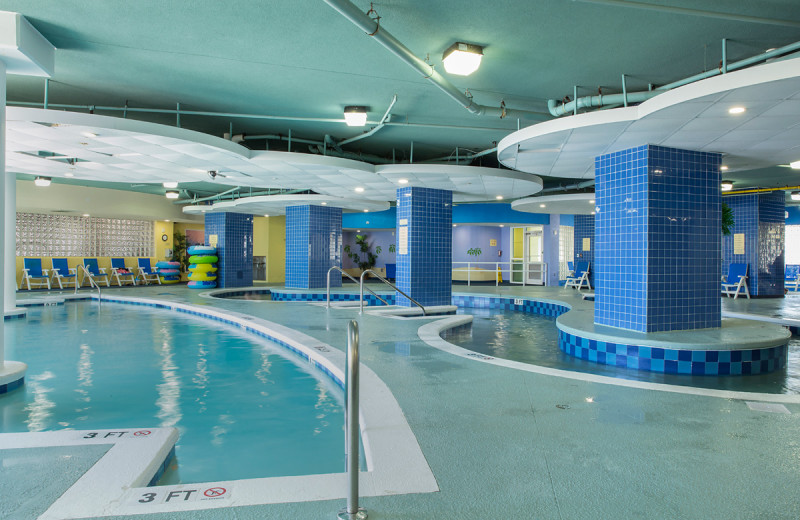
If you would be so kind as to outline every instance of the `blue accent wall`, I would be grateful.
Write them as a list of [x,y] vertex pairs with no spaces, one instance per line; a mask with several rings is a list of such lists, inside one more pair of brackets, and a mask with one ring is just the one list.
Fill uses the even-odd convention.
[[[323,206],[304,205],[286,207],[286,287],[295,288],[324,288],[327,284],[327,272],[333,266],[342,267],[342,208]],[[341,273],[336,275],[331,274],[331,287],[340,287],[342,282]]]
[[[355,242],[355,238],[357,234],[362,234],[367,236],[367,243],[371,246],[370,250],[377,256],[375,267],[381,268],[385,268],[387,263],[396,263],[396,252],[389,252],[390,245],[396,245],[395,232],[393,228],[391,231],[376,230],[370,231],[362,231],[362,233],[358,233],[351,231],[343,231],[343,246],[350,245],[351,250],[356,252],[361,259],[363,256]],[[342,265],[344,269],[355,268],[359,267],[350,259],[347,254],[342,252]],[[379,246],[381,249],[380,253],[376,252]]]
[[[452,241],[452,195],[451,191],[414,187],[397,189],[397,271],[396,275],[397,285],[400,289],[423,305],[451,305]],[[398,293],[396,301],[399,306],[413,306],[408,299]],[[407,232],[407,251],[403,251],[403,236]]]
[[[643,332],[697,329],[719,327],[721,323],[720,282],[721,253],[719,168],[722,155],[647,145],[597,157],[595,164],[597,203],[596,294],[595,323]],[[579,220],[576,216],[576,235]]]
[[210,235],[217,235],[217,254],[219,261],[217,275],[217,285],[221,288],[244,287],[253,285],[252,275],[253,229],[253,219],[252,215],[236,213],[205,213],[205,243],[210,245]]
[[[785,200],[783,192],[771,192],[769,193],[724,196],[723,200],[733,210],[734,226],[731,235],[722,238],[722,253],[723,259],[721,267],[722,275],[727,275],[730,263],[748,263],[748,285],[751,296],[784,296],[784,243],[785,221]],[[745,240],[744,254],[734,254],[734,238],[735,234],[744,234]]]
[[[595,285],[595,276],[596,266],[594,260],[594,253],[596,245],[595,232],[595,215],[574,215],[574,262],[590,262],[590,271],[589,280],[593,288]],[[588,251],[583,251],[583,242],[584,238],[590,238],[590,247]]]
[[[496,223],[515,224],[550,224],[550,214],[520,212],[512,210],[509,203],[479,203],[471,204],[462,203],[455,205],[452,209],[452,222],[456,224]],[[391,208],[387,211],[366,213],[362,212],[347,213],[343,214],[343,228],[348,229],[394,229],[396,225],[396,208]]]
[[785,211],[788,215],[785,220],[785,225],[800,225],[800,206],[786,206]]

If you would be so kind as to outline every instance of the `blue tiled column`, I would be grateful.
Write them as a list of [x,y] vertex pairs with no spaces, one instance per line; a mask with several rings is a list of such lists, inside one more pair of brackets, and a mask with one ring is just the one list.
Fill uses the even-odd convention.
[[217,286],[223,288],[252,286],[253,219],[252,215],[233,213],[206,213],[205,218],[205,244],[211,244],[210,236],[217,235],[217,255],[219,259],[217,275]]
[[[722,274],[727,275],[730,263],[745,263],[749,265],[749,276],[748,285],[751,296],[784,296],[784,264],[785,200],[783,191],[769,193],[725,196],[722,200],[732,208],[734,217],[734,227],[731,235],[723,237],[723,248]],[[734,238],[735,234],[744,234],[744,254],[734,254]]]
[[[574,215],[574,262],[590,262],[590,267],[589,280],[593,288],[595,285],[595,274],[596,266],[594,262],[594,250],[596,245],[595,236],[595,215]],[[585,244],[585,239],[589,239],[589,243]],[[585,248],[586,244],[589,247]]]
[[[295,288],[326,288],[328,271],[332,266],[342,267],[342,208],[308,205],[287,207],[286,217],[286,287]],[[331,273],[331,287],[339,287],[343,284],[341,273]]]
[[639,147],[597,157],[595,165],[596,187],[596,286],[595,323],[643,332],[683,330],[719,327],[721,323],[720,300],[721,237],[719,171],[721,155],[645,145]]
[[[423,305],[451,305],[452,247],[452,191],[413,187],[397,189],[397,263],[396,280],[398,288]],[[397,305],[406,306],[414,305],[398,293],[396,301]]]

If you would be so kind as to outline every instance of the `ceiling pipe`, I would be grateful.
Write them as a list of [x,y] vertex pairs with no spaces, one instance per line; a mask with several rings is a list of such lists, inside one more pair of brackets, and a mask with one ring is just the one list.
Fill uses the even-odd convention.
[[781,191],[791,191],[800,190],[800,186],[783,186],[785,187],[769,188],[757,188],[732,191],[727,191],[722,193],[723,196],[727,196],[745,194],[764,193],[768,192]]
[[369,154],[361,154],[353,152],[336,150],[329,148],[325,149],[322,143],[315,146],[309,146],[310,153],[354,160],[376,164],[391,164],[393,163],[392,159]]
[[343,146],[370,136],[373,135],[384,127],[386,123],[390,116],[390,113],[397,100],[397,95],[395,94],[390,104],[385,113],[379,122],[377,126],[366,132],[351,138],[338,142],[338,146]]
[[509,116],[514,118],[521,117],[532,117],[541,118],[544,114],[537,112],[484,106],[476,103],[445,78],[430,65],[413,54],[410,50],[387,31],[379,26],[373,19],[348,0],[323,0],[330,6],[403,61],[419,72],[448,96],[475,115],[502,118]]
[[[456,162],[459,163],[472,161],[473,159],[494,153],[498,150],[494,147],[482,151],[467,155],[461,155],[459,156],[456,152]],[[427,160],[429,162],[452,161],[454,157],[451,153],[451,155],[441,157]]]
[[561,191],[567,191],[581,189],[593,186],[595,184],[595,180],[591,180],[569,185],[553,187],[540,190],[539,194],[544,193],[549,193]]
[[[581,108],[601,107],[609,104],[640,103],[668,90],[704,79],[723,74],[719,67],[705,72],[658,87],[654,90],[632,93],[602,95],[582,97],[564,104],[552,99],[548,100],[548,109],[553,116],[558,117],[568,114],[572,114]],[[766,60],[800,50],[800,42],[796,42],[731,64],[726,64],[725,73],[747,67]],[[723,50],[728,42],[723,39]]]
[[[277,189],[277,194],[271,189],[265,191],[263,190],[255,193],[251,192],[244,194],[235,194],[239,196],[233,196],[228,200],[234,200],[258,196],[269,195],[279,195],[294,194],[308,191],[310,190],[305,188],[303,189]],[[212,201],[222,201],[224,195],[237,191],[242,188],[238,186],[232,189],[207,197],[177,200],[172,203],[175,204],[194,204],[199,202]]]

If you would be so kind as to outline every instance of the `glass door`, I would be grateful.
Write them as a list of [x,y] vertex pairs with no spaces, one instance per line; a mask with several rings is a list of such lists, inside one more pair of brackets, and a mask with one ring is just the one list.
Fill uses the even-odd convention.
[[524,234],[524,268],[525,284],[539,285],[543,285],[545,281],[545,268],[543,260],[543,230],[542,226],[532,226],[525,228]]

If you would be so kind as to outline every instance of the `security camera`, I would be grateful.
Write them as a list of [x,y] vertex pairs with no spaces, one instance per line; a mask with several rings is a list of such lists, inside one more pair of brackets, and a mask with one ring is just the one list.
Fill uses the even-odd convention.
[[207,172],[211,179],[214,180],[217,176],[218,172],[214,170],[211,170]]

